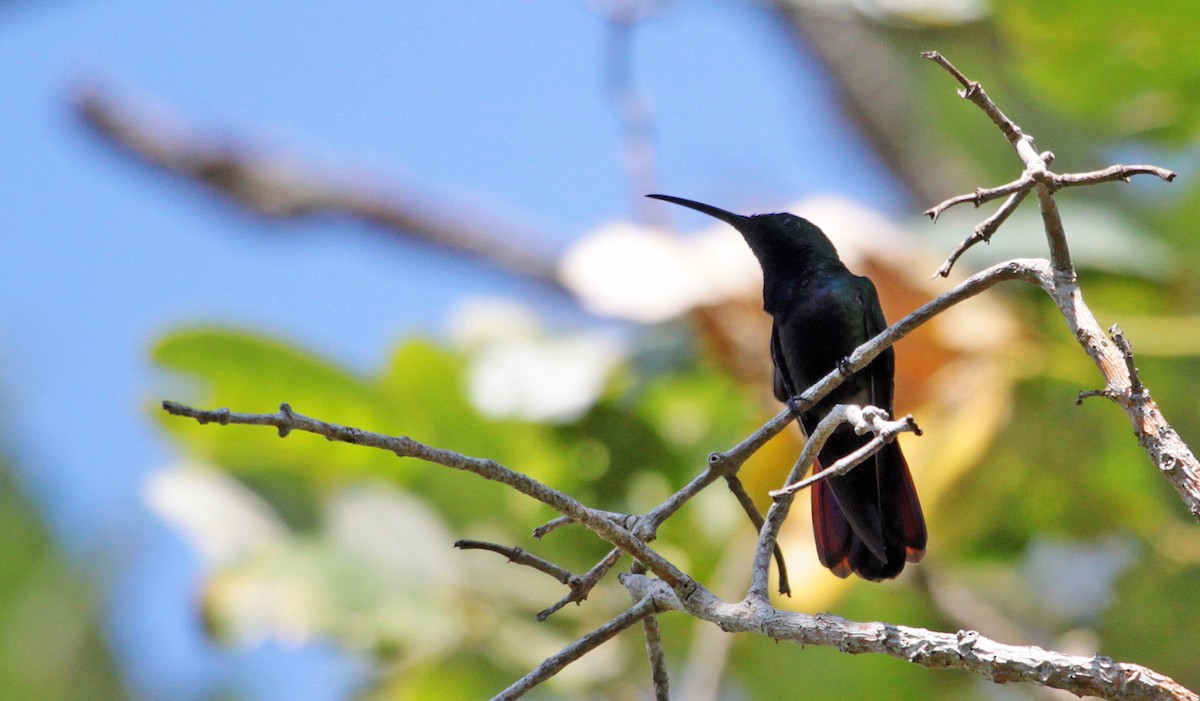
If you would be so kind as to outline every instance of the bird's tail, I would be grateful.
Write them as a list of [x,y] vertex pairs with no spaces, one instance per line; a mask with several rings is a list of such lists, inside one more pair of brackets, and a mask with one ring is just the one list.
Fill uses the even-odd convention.
[[[875,456],[846,475],[817,483],[812,487],[812,510],[817,553],[821,563],[839,577],[846,577],[853,573],[872,581],[894,578],[902,571],[906,562],[918,562],[924,554],[927,538],[923,514],[907,464],[898,444],[894,442],[887,445]],[[827,445],[834,456],[844,455],[854,448],[848,446]],[[828,461],[833,459],[822,449],[822,457]],[[813,470],[821,470],[818,460]]]

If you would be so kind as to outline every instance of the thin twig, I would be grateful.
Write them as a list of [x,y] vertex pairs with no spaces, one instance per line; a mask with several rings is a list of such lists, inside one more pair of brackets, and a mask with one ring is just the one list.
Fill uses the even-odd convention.
[[[654,509],[643,516],[629,515],[610,512],[601,512],[645,542],[655,540],[658,527],[673,515],[692,498],[724,475],[731,490],[757,530],[761,529],[762,519],[753,503],[735,475],[726,471],[739,469],[742,462],[720,461],[715,467],[712,463],[695,478]],[[776,548],[775,555],[780,574],[779,581],[780,594],[791,595],[788,583],[786,565],[781,548]],[[568,516],[561,516],[533,530],[534,537],[539,538],[573,521]],[[578,592],[574,592],[539,614],[539,621],[554,613],[567,603],[583,600],[574,598]],[[583,596],[598,582],[600,578],[587,580],[589,585]],[[604,568],[600,576],[607,572],[609,568]]]
[[665,653],[660,627],[657,616],[651,615],[642,619],[642,623],[648,658],[651,669],[651,677],[656,701],[669,701],[670,697],[669,686],[669,676],[666,664]]
[[[726,477],[728,488],[735,496],[753,525],[756,532],[761,532],[765,522],[757,507],[747,492],[739,478],[735,475],[730,475]],[[791,591],[784,554],[778,544],[775,544],[773,552],[776,563],[778,575],[777,588],[781,595],[791,596]]]
[[[540,540],[550,533],[562,527],[570,524],[574,522],[569,516],[559,516],[544,524],[534,529],[532,532],[533,537]],[[606,516],[615,522],[628,530],[633,530],[634,521],[636,517],[630,515],[601,510],[594,510],[595,512]]]
[[1075,280],[1076,275],[1066,238],[1060,212],[1052,191],[1044,179],[1037,183],[1036,188],[1045,230],[1050,251],[1051,261],[1056,277],[1066,282]]
[[1141,174],[1154,175],[1167,182],[1172,182],[1177,175],[1174,171],[1151,165],[1114,165],[1101,170],[1084,173],[1062,174],[1055,174],[1051,184],[1053,188],[1057,189],[1080,185],[1090,185],[1113,181],[1130,182],[1132,176]]
[[540,540],[550,533],[574,522],[568,516],[558,516],[550,521],[534,529],[532,533],[533,537]]
[[500,693],[493,697],[493,701],[509,701],[519,698],[541,683],[552,677],[568,665],[615,636],[615,635],[660,610],[656,596],[647,595],[643,597],[630,609],[572,643],[555,655],[547,659],[536,668]]
[[901,432],[912,432],[921,436],[921,431],[910,414],[900,421],[875,422],[873,429],[875,433],[873,438],[861,447],[837,460],[832,465],[809,477],[790,484],[780,489],[768,493],[773,498],[794,494],[819,482],[844,475],[877,453],[886,445],[894,440],[896,435]]
[[935,223],[943,212],[956,205],[971,202],[977,208],[988,201],[1029,189],[1033,185],[1033,180],[1023,175],[1021,178],[995,188],[985,189],[981,188],[972,193],[957,196],[949,199],[929,209],[925,213]]
[[[745,599],[768,604],[769,561],[772,553],[777,544],[778,533],[788,515],[793,498],[792,494],[784,494],[773,502],[761,527],[752,570],[751,583]],[[795,482],[811,468],[825,444],[838,426],[847,421],[848,406],[839,404],[831,409],[813,430],[784,483],[789,484]]]
[[[737,474],[744,462],[744,458],[740,460],[714,459],[715,453],[710,455],[708,467],[687,485],[646,515],[646,520],[656,529],[688,501],[702,490],[713,483],[717,478],[723,476],[730,491],[734,496],[756,530],[761,530],[763,519],[756,506],[746,491]],[[778,590],[782,595],[791,596],[791,591],[784,554],[781,548],[775,547],[774,554],[778,571]],[[775,423],[774,418],[768,424]]]
[[[741,452],[736,448],[729,453],[736,453],[736,457],[727,460],[722,454],[714,453],[710,455],[708,467],[658,506],[643,516],[637,516],[605,512],[614,521],[632,532],[644,541],[649,542],[655,538],[658,527],[672,516],[690,500],[721,477],[725,476],[728,487],[740,504],[757,531],[762,528],[762,517],[736,476],[738,470],[753,451]],[[780,574],[779,581],[780,594],[791,595],[783,553],[777,547],[775,556]],[[571,522],[569,517],[561,516],[543,525],[534,530],[534,537],[539,538]],[[780,420],[778,416],[768,421],[764,429],[773,426]],[[752,441],[757,432],[747,440]],[[765,444],[764,439],[758,445]]]
[[989,243],[991,237],[1016,209],[1029,193],[1030,187],[1013,193],[1008,198],[997,211],[975,227],[972,232],[950,255],[940,268],[930,277],[948,277],[953,266],[965,251],[979,242]]
[[569,603],[582,603],[594,588],[620,559],[621,552],[619,548],[614,548],[603,558],[587,572],[582,575],[572,576],[570,580],[564,582],[570,587],[571,592],[554,604],[536,614],[536,619],[542,622]]
[[566,569],[528,552],[519,547],[511,547],[484,541],[462,539],[455,542],[453,547],[461,549],[477,549],[490,551],[505,555],[510,562],[530,567],[546,574],[567,585],[575,575]]
[[570,593],[554,604],[536,614],[537,621],[544,621],[551,615],[570,603],[580,603],[585,600],[596,585],[619,560],[621,553],[620,549],[615,548],[587,572],[582,575],[576,575],[568,570],[517,547],[511,547],[484,541],[470,540],[459,540],[453,546],[462,549],[482,549],[505,555],[511,562],[528,566],[549,575],[570,588]]
[[[651,615],[642,619],[643,631],[656,701],[669,701],[669,678],[660,626],[657,615]],[[632,574],[645,575],[645,568],[639,563],[635,562],[631,568]]]
[[1110,327],[1109,332],[1126,362],[1130,383],[1130,393],[1133,398],[1140,398],[1147,394],[1145,389],[1141,382],[1139,372],[1135,362],[1131,345],[1118,324],[1114,324]]
[[969,79],[937,51],[922,52],[921,56],[937,63],[950,73],[965,88],[959,91],[959,96],[974,102],[998,126],[1010,143],[1016,146],[1026,138],[1018,126],[1014,123],[994,104],[981,85],[977,82]]
[[1076,399],[1076,406],[1082,405],[1086,399],[1097,397],[1101,397],[1116,401],[1117,399],[1117,391],[1110,389],[1099,389],[1097,390],[1089,390],[1079,392]]
[[[627,515],[610,512],[603,512],[618,524],[632,532],[645,542],[650,542],[655,538],[658,527],[668,519],[690,500],[721,477],[725,476],[728,487],[740,504],[757,531],[761,529],[763,522],[762,517],[736,475],[727,471],[731,469],[736,471],[743,463],[731,461],[718,461],[715,468],[712,464],[699,475],[651,511],[642,516]],[[775,556],[780,575],[778,583],[780,594],[791,596],[783,550],[776,547]],[[539,539],[556,529],[573,522],[569,517],[561,516],[535,529],[533,535]]]
[[373,447],[393,452],[400,457],[410,457],[451,468],[465,471],[499,482],[548,505],[587,527],[601,537],[645,564],[658,577],[689,592],[699,587],[697,583],[627,530],[614,523],[602,513],[591,510],[573,498],[534,479],[504,466],[493,460],[466,456],[455,452],[426,445],[406,436],[395,437],[322,421],[294,412],[288,404],[281,404],[279,412],[272,414],[255,414],[232,412],[227,409],[206,411],[165,400],[162,404],[164,410],[174,415],[190,417],[203,424],[213,422],[222,424],[267,425],[276,427],[282,437],[296,430],[322,435],[329,440]]

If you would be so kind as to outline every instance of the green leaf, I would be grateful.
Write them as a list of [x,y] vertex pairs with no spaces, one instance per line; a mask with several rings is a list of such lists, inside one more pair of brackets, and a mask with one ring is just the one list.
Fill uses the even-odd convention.
[[[297,412],[338,423],[368,428],[378,425],[380,394],[362,380],[312,355],[294,349],[282,343],[242,332],[212,328],[177,331],[154,345],[151,358],[162,367],[195,378],[201,388],[176,399],[205,408],[228,407],[245,412],[273,412],[285,401]],[[398,463],[382,453],[345,446],[331,447],[324,438],[298,432],[281,441],[267,428],[247,426],[230,426],[217,429],[160,413],[162,425],[185,444],[189,450],[236,473],[286,473],[316,482],[336,483],[354,475],[394,472]]]
[[1133,3],[1122,0],[1060,0],[1054,3],[1035,0],[1002,0],[996,4],[995,18],[1021,77],[1047,106],[1087,123],[1112,136],[1125,137],[1143,135],[1180,145],[1195,137],[1200,129],[1200,53],[1194,49],[1200,42],[1200,4],[1190,0],[1165,0],[1149,3]]

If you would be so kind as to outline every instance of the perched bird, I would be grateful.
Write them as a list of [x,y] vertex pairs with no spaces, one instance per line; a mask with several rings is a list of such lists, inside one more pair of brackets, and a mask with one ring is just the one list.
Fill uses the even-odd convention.
[[[887,328],[876,290],[869,278],[855,275],[844,266],[831,242],[818,227],[803,218],[787,213],[742,216],[702,203],[666,195],[648,196],[687,207],[729,223],[742,235],[762,267],[764,309],[773,319],[770,350],[774,368],[774,395],[785,403],[838,367],[854,349]],[[854,573],[873,582],[896,577],[908,562],[918,562],[924,554],[927,538],[923,514],[909,470],[898,443],[894,441],[846,475],[819,482],[812,487],[812,509],[817,553],[822,564],[841,578]],[[891,347],[799,417],[808,436],[820,421],[836,404],[872,405],[893,412],[894,351]],[[818,462],[829,465],[867,443],[871,436],[857,436],[848,424],[838,427],[819,453]]]

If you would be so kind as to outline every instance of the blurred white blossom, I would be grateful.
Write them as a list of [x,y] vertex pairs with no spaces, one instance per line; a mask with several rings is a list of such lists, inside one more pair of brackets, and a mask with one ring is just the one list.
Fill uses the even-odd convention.
[[612,371],[623,357],[622,345],[616,338],[597,331],[551,338],[542,331],[532,313],[515,303],[487,300],[467,303],[454,316],[451,333],[458,343],[470,351],[471,364],[468,370],[468,396],[473,405],[485,415],[495,418],[511,417],[540,422],[567,422],[578,418],[598,400]]
[[150,509],[159,517],[179,530],[195,548],[206,566],[215,569],[230,565],[269,545],[285,540],[289,530],[271,507],[243,484],[226,472],[196,464],[186,464],[153,473],[143,485],[143,498]]
[[700,304],[715,302],[733,296],[756,294],[761,287],[761,273],[753,256],[739,235],[727,225],[719,224],[694,236],[682,237],[662,230],[625,223],[609,224],[586,236],[568,251],[560,264],[560,278],[590,311],[603,315],[645,323],[661,322],[682,314]]

